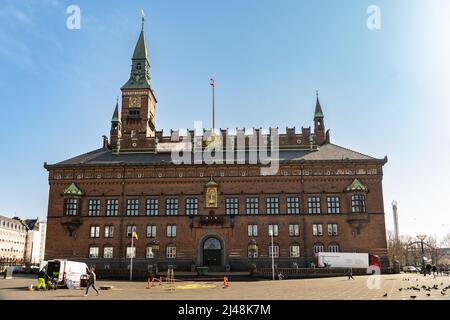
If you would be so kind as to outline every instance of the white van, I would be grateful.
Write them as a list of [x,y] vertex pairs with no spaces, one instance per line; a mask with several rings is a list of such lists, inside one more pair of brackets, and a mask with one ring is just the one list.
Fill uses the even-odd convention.
[[69,288],[76,287],[80,287],[80,280],[82,276],[86,276],[88,272],[88,267],[85,263],[65,260],[66,259],[58,259],[54,260],[50,260],[40,269],[45,268],[47,274],[51,279],[53,276],[57,277],[57,281],[58,285],[66,286]]

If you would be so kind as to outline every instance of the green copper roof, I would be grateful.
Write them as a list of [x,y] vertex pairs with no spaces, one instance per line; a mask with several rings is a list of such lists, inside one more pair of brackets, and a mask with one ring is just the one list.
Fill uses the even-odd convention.
[[123,89],[151,89],[151,86],[149,80],[145,79],[135,79],[131,78],[120,88]]
[[317,96],[316,102],[315,113],[314,117],[317,118],[322,118],[324,117],[321,106],[319,100],[319,99]]
[[132,59],[148,59],[148,53],[146,45],[144,31],[142,30],[140,34],[139,38],[134,51]]
[[368,188],[364,185],[357,179],[353,179],[355,180],[351,183],[351,185],[346,188],[346,191],[350,192],[353,191],[360,191],[367,192],[368,190]]
[[117,99],[115,108],[111,122],[116,123],[116,122],[120,122],[119,116],[118,105],[118,99]]
[[75,195],[79,196],[83,195],[83,192],[77,187],[75,183],[71,183],[71,185],[67,188],[64,191],[64,195]]

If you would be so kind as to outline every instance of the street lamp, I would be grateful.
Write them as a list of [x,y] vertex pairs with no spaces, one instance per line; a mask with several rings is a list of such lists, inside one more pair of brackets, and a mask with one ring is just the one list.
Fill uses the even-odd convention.
[[160,248],[159,241],[155,239],[151,242],[151,246],[155,261],[155,271],[156,277],[158,274],[158,267],[157,262],[159,250]]
[[273,235],[273,228],[269,230],[269,234],[271,237],[271,248],[272,264],[272,270],[273,280],[275,280],[275,276],[274,259],[274,252]]
[[426,275],[425,270],[424,253],[424,246],[423,241],[428,237],[425,235],[417,235],[417,237],[421,242],[422,261],[422,270],[424,274],[425,277]]
[[254,262],[253,264],[255,254],[257,250],[257,245],[256,240],[252,237],[250,240],[248,247],[248,249],[251,255],[251,263],[252,261],[251,270],[251,274],[253,274],[253,272]]

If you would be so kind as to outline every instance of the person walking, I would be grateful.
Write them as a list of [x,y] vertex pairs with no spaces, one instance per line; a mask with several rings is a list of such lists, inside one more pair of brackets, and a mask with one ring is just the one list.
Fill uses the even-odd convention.
[[437,269],[436,265],[433,265],[432,267],[433,277],[436,278]]
[[99,292],[95,285],[96,280],[95,267],[93,264],[90,268],[89,273],[89,277],[87,283],[86,291],[84,295],[84,296],[88,296],[89,288],[91,287],[96,291],[97,295],[97,296],[101,294]]
[[353,279],[354,281],[354,278],[352,272],[352,268],[350,268],[348,276],[348,280]]

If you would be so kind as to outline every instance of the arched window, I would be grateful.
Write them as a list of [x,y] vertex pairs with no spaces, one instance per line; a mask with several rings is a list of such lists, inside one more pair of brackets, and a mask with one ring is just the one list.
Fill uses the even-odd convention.
[[328,246],[328,251],[331,252],[340,252],[340,248],[339,244],[335,243],[333,243]]
[[95,245],[91,245],[89,248],[89,257],[90,259],[94,259],[99,258],[99,247]]
[[110,245],[105,245],[104,247],[103,258],[108,259],[112,259],[113,257],[113,247]]
[[293,258],[299,258],[300,256],[300,247],[298,243],[292,243],[290,246],[290,257]]
[[169,244],[166,248],[166,258],[171,259],[175,259],[176,257],[176,246],[173,244]]
[[209,238],[204,242],[203,249],[208,250],[221,250],[221,244],[219,240],[215,238]]
[[324,252],[324,245],[321,243],[316,243],[313,248],[314,249],[314,253]]
[[131,245],[128,245],[126,249],[126,257],[127,259],[131,259],[131,257],[136,258],[136,246],[131,247]]
[[151,245],[148,245],[146,248],[146,258],[148,259],[152,259],[154,258],[154,254],[153,249]]
[[272,258],[272,255],[274,258],[278,258],[279,256],[279,248],[278,244],[274,243],[272,247],[272,245],[269,246],[269,258]]

